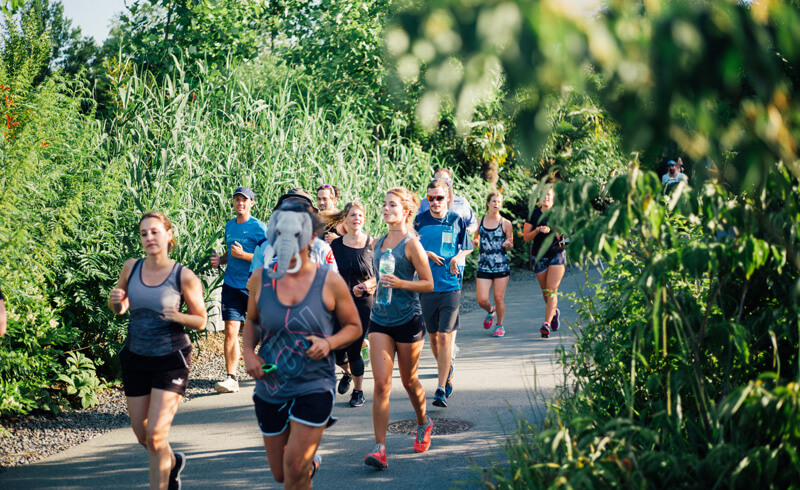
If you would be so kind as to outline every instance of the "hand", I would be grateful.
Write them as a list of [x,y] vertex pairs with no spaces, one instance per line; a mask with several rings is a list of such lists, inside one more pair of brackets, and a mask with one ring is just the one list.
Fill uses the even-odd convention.
[[178,323],[178,315],[181,314],[179,308],[174,305],[168,305],[163,308],[162,313],[162,318],[167,321],[172,322]]
[[249,352],[245,351],[243,355],[245,363],[245,368],[248,375],[257,380],[263,379],[265,375],[262,365],[265,361],[253,352]]
[[245,257],[245,253],[242,246],[236,241],[234,241],[230,248],[230,254],[234,257],[242,259],[246,258]]
[[110,299],[111,303],[117,306],[121,305],[124,300],[127,296],[127,292],[123,289],[119,288],[114,288],[110,293]]
[[444,258],[433,253],[434,252],[426,251],[426,253],[429,259],[433,260],[435,264],[440,266],[444,265]]
[[476,238],[472,240],[473,247],[477,248],[479,245],[480,240]]
[[368,292],[367,287],[365,283],[359,283],[352,288],[353,293],[355,297],[362,297],[363,295],[364,294]]
[[401,284],[401,280],[393,274],[385,274],[381,276],[381,284],[386,287],[393,288],[397,288]]
[[324,240],[325,242],[330,245],[330,243],[334,240],[340,236],[337,233],[329,232],[325,234]]
[[542,225],[542,226],[537,227],[536,230],[541,233],[547,234],[550,233],[550,227]]
[[216,268],[220,266],[220,258],[216,253],[212,253],[211,257],[210,258],[210,264],[212,268]]
[[508,239],[506,239],[501,246],[507,250],[509,250],[513,248],[513,244],[512,240]]
[[326,357],[331,351],[331,344],[327,339],[312,335],[304,338],[311,343],[310,347],[305,352],[312,360],[320,360]]
[[450,267],[449,267],[451,275],[457,275],[459,271],[458,268],[458,264],[457,257],[453,257],[450,261]]

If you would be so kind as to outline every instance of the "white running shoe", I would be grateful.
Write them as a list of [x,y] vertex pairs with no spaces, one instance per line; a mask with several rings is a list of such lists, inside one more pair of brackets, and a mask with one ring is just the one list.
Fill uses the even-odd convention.
[[239,391],[239,385],[238,381],[228,376],[226,379],[215,384],[215,390],[219,393],[233,393]]

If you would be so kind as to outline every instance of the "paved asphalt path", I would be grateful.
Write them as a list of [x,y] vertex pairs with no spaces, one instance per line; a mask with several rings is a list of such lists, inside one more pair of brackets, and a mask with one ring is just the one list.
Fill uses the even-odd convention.
[[[371,418],[372,376],[368,367],[364,384],[367,403],[361,408],[348,407],[349,395],[337,395],[335,412],[340,420],[325,433],[319,450],[324,462],[313,483],[317,489],[364,488],[481,488],[475,466],[504,458],[501,450],[505,435],[513,432],[518,414],[530,421],[541,421],[546,410],[545,401],[563,379],[563,372],[554,362],[556,348],[571,344],[574,338],[568,325],[578,318],[568,299],[560,298],[560,308],[566,325],[548,339],[542,339],[538,331],[545,311],[539,287],[531,272],[518,272],[508,285],[505,338],[494,338],[481,326],[485,313],[479,308],[462,314],[457,343],[461,349],[455,366],[454,391],[446,409],[431,405],[436,385],[436,364],[426,344],[421,361],[420,374],[427,396],[428,413],[434,419],[434,435],[428,453],[413,453],[413,435],[388,433],[387,443],[388,470],[380,471],[364,466],[363,458],[374,446]],[[195,398],[179,408],[169,437],[174,449],[189,456],[182,477],[184,489],[281,488],[271,477],[255,418],[252,400],[253,380],[245,380],[239,393],[221,395],[213,393]],[[117,429],[36,463],[8,470],[0,476],[0,489],[148,488],[147,452],[136,443],[131,428]],[[395,368],[391,401],[390,424],[415,418]],[[437,436],[437,419],[463,420],[473,425],[469,430]],[[575,293],[584,283],[584,273],[574,269],[562,281],[563,293]],[[474,298],[474,282],[465,286],[464,297]]]

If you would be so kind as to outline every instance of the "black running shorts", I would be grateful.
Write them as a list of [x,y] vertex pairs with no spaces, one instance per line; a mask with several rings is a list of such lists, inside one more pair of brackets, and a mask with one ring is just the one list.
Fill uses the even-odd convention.
[[191,361],[192,346],[190,345],[183,349],[163,356],[144,356],[130,352],[126,345],[119,354],[122,368],[122,376],[124,392],[127,397],[148,396],[153,388],[177,393],[183,396],[187,390]]

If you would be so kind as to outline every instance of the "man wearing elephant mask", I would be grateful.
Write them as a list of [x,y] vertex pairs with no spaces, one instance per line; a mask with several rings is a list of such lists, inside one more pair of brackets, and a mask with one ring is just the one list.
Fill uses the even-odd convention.
[[[310,480],[319,468],[320,460],[316,455],[325,428],[333,423],[335,375],[333,350],[350,344],[361,335],[361,326],[359,316],[346,284],[340,275],[310,259],[310,247],[321,224],[310,205],[282,199],[278,209],[273,213],[268,226],[269,245],[265,252],[265,261],[275,266],[256,269],[248,282],[249,300],[243,335],[244,357],[247,373],[257,381],[253,399],[270,469],[274,479],[288,488],[311,488]],[[334,334],[334,316],[343,327]]]
[[[321,238],[315,237],[310,248],[310,255],[312,262],[326,265],[335,272],[339,271],[332,251],[329,245]],[[317,209],[313,204],[312,197],[310,193],[300,188],[293,188],[279,198],[274,210],[278,210],[282,205],[297,204],[301,204],[308,207],[315,214],[317,214]],[[250,270],[251,275],[257,269],[261,268],[265,265],[264,258],[265,252],[270,243],[268,236],[266,241],[257,247],[253,254]]]

